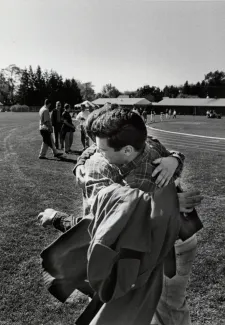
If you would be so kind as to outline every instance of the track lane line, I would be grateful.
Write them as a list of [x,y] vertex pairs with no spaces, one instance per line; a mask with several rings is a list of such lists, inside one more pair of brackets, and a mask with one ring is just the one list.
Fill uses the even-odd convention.
[[206,136],[193,134],[184,133],[171,131],[163,130],[154,128],[147,125],[147,128],[153,130],[161,132],[175,134],[187,136],[193,137],[206,138],[211,139],[224,140],[225,142],[225,138],[215,137]]

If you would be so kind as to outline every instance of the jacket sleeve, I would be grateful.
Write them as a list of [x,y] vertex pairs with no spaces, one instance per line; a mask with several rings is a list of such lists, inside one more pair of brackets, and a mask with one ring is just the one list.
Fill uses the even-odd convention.
[[82,154],[82,155],[78,157],[77,164],[74,166],[73,171],[74,175],[76,175],[76,168],[81,165],[84,165],[87,159],[88,159],[96,152],[97,148],[95,144],[93,144],[85,150]]
[[65,232],[74,226],[77,222],[77,218],[72,215],[69,215],[63,212],[57,211],[57,212],[54,217],[52,221],[52,225],[58,230],[62,232]]
[[185,158],[184,154],[181,153],[177,151],[170,151],[166,149],[164,145],[162,145],[160,141],[158,139],[148,136],[147,138],[147,142],[150,144],[154,144],[155,149],[159,152],[162,157],[166,157],[171,156],[177,159],[178,161],[178,166],[175,172],[174,177],[175,179],[181,176],[181,174],[183,170],[184,162]]

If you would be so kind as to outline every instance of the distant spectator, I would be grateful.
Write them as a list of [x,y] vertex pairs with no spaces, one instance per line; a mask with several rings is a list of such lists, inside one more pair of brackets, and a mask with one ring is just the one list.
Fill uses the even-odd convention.
[[156,113],[154,110],[154,108],[151,112],[151,122],[154,123],[155,123],[155,119]]
[[39,125],[39,129],[43,140],[41,148],[39,155],[39,159],[46,159],[46,155],[49,147],[51,148],[54,155],[54,157],[59,157],[63,154],[58,152],[55,146],[52,135],[53,129],[50,117],[49,109],[51,105],[51,104],[50,100],[46,99],[44,103],[44,105],[39,111],[40,120]]
[[139,116],[140,114],[139,109],[136,107],[134,105],[132,111],[138,114]]
[[54,132],[55,145],[58,150],[59,148],[59,142],[60,140],[61,148],[62,150],[63,148],[63,141],[62,137],[61,130],[63,124],[62,117],[61,103],[62,102],[58,101],[56,103],[56,108],[53,109],[51,113],[51,120]]
[[168,109],[166,109],[165,112],[166,119],[168,119],[169,115],[168,117]]
[[163,120],[163,116],[164,116],[163,112],[160,112],[160,119],[161,123]]
[[145,108],[142,113],[142,117],[145,123],[147,122],[147,111]]
[[81,141],[84,149],[88,147],[89,143],[88,137],[86,133],[85,126],[85,122],[89,114],[90,114],[89,111],[87,111],[85,106],[83,105],[81,105],[81,112],[77,114],[76,121],[78,121],[80,125],[81,137]]
[[155,116],[156,114],[154,110],[151,110],[150,116],[150,120],[153,124],[155,121]]
[[170,119],[172,115],[172,110],[170,108],[168,112],[169,118]]
[[65,110],[63,114],[62,115],[63,123],[62,130],[62,134],[65,144],[65,153],[71,153],[71,149],[73,142],[73,134],[75,131],[75,127],[72,122],[72,118],[69,112],[70,112],[70,106],[69,104],[65,104],[64,109]]
[[176,114],[177,114],[175,109],[174,108],[173,114],[173,118],[176,118]]

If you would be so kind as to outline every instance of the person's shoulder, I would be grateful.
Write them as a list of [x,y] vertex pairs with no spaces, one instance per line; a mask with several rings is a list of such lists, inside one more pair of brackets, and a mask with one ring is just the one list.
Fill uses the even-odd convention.
[[109,163],[107,159],[102,156],[101,153],[97,152],[96,152],[86,161],[87,165],[84,166],[86,166],[96,170],[96,172],[100,173],[101,174],[109,174],[109,173],[114,175],[117,174],[119,175],[119,170],[116,166]]
[[151,146],[155,146],[160,144],[160,141],[156,138],[151,136],[147,136],[146,144],[150,145]]
[[110,166],[109,162],[100,154],[102,153],[96,152],[91,156],[90,155],[89,161],[90,159],[91,163],[94,163],[100,167],[104,168]]
[[152,141],[146,143],[145,152],[145,157],[144,161],[152,162],[154,160],[162,156],[160,155],[159,151],[159,147],[160,143],[157,139],[153,138]]
[[44,111],[45,109],[46,111],[46,107],[44,106],[42,106],[39,111],[40,113]]

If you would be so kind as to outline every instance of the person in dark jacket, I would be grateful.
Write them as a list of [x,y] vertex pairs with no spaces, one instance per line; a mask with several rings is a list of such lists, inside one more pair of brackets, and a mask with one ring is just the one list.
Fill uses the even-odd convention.
[[63,149],[63,143],[61,134],[61,130],[63,122],[62,121],[62,117],[61,102],[59,101],[56,102],[56,107],[52,110],[51,115],[51,120],[53,128],[54,133],[55,145],[58,150],[59,148],[59,141],[61,145],[61,149]]
[[71,116],[69,112],[70,112],[70,106],[69,104],[65,104],[64,108],[64,112],[62,115],[63,122],[62,131],[62,136],[65,143],[65,153],[71,153],[71,149],[73,142],[73,134],[75,131],[75,126],[73,125]]

